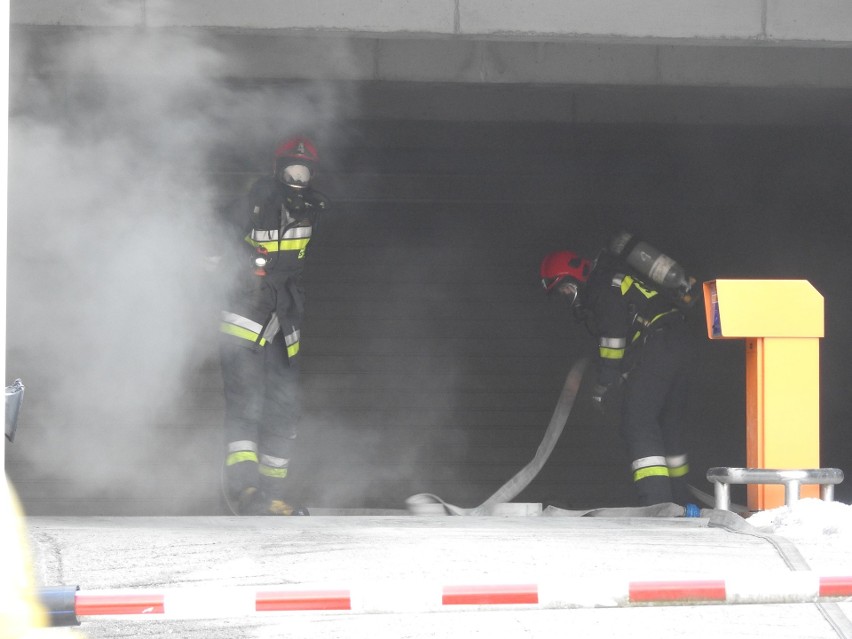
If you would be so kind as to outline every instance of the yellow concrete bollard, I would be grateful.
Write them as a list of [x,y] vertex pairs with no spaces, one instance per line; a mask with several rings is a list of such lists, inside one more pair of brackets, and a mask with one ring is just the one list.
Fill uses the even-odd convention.
[[[710,339],[744,339],[746,350],[746,424],[747,464],[749,468],[800,469],[819,468],[819,338],[824,336],[824,299],[806,280],[715,280],[703,283],[708,334]],[[784,504],[784,488],[777,485],[748,485],[748,505],[753,511],[778,507]],[[818,497],[818,486],[802,487],[802,497]]]

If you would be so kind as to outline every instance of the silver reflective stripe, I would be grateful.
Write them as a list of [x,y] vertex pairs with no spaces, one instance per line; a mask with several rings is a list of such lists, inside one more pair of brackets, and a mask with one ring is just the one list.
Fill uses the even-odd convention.
[[258,448],[256,443],[252,441],[246,440],[240,441],[235,441],[228,443],[228,452],[231,453],[244,451],[248,451],[257,452]]
[[291,346],[296,343],[300,341],[300,330],[293,327],[295,329],[289,334],[285,335],[285,343],[287,346]]
[[636,471],[643,468],[654,466],[666,466],[666,458],[662,456],[651,456],[643,458],[637,459],[632,462],[632,470]]
[[600,337],[600,346],[605,348],[622,349],[626,347],[627,343],[627,338],[620,338]]
[[612,280],[611,284],[613,287],[620,288],[623,282],[623,277],[625,277],[621,274],[617,274],[619,275],[614,276]]
[[283,239],[291,239],[306,238],[311,237],[312,233],[312,226],[297,226],[287,230],[283,235]]
[[264,330],[262,337],[268,342],[272,342],[274,338],[278,333],[280,329],[280,323],[276,313],[273,313]]
[[291,239],[308,238],[312,236],[312,226],[298,226],[288,229],[283,235],[279,236],[279,229],[251,229],[250,238],[256,242],[262,242],[277,241],[279,238],[284,239]]
[[289,461],[289,459],[275,457],[261,453],[260,458],[260,463],[268,467],[273,468],[287,468]]
[[681,455],[671,456],[666,456],[666,464],[670,467],[679,467],[683,466],[687,464],[687,457],[686,453]]
[[245,317],[230,312],[222,311],[222,321],[243,328],[252,332],[258,334],[263,330],[263,326],[256,322]]
[[252,240],[259,242],[276,241],[279,237],[279,231],[276,229],[267,230],[263,229],[252,229],[250,236]]

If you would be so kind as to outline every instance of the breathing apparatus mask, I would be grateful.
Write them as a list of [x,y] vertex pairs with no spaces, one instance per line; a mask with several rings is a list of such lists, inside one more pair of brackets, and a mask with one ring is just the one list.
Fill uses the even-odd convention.
[[307,187],[309,185],[312,175],[311,169],[307,166],[303,164],[291,164],[282,168],[279,173],[279,177],[280,181],[289,186],[299,189]]

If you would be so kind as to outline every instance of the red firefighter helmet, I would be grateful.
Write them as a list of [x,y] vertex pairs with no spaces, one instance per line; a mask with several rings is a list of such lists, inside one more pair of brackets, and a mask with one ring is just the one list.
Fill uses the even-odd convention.
[[556,289],[567,277],[578,285],[586,282],[592,269],[592,262],[571,251],[565,250],[551,253],[545,256],[541,263],[540,272],[543,286],[547,294]]
[[285,183],[295,187],[306,187],[316,172],[316,168],[319,158],[316,146],[310,138],[303,136],[295,136],[281,142],[275,150],[274,171],[276,177]]
[[312,167],[318,163],[319,158],[316,146],[310,138],[303,136],[295,136],[281,142],[275,150],[275,157],[277,166],[282,166],[287,162],[292,163],[305,164]]

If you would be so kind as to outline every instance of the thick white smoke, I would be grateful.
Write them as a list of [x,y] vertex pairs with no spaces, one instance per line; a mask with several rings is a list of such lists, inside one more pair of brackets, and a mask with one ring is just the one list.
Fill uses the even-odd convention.
[[[220,51],[185,33],[121,30],[59,39],[48,53],[17,36],[10,125],[8,313],[8,374],[26,378],[27,405],[11,455],[30,480],[45,472],[79,482],[80,494],[108,494],[116,484],[150,496],[180,495],[180,486],[192,485],[187,476],[210,462],[208,451],[219,451],[221,420],[215,411],[220,401],[215,382],[208,393],[213,421],[205,431],[185,422],[188,385],[199,384],[198,370],[215,357],[220,281],[204,269],[204,255],[218,253],[222,236],[216,211],[227,191],[217,159],[234,145],[268,155],[279,138],[300,130],[316,132],[334,119],[335,96],[320,84],[304,83],[299,91],[235,88],[216,72],[225,62]],[[187,436],[161,436],[163,428],[183,429]],[[259,169],[257,164],[241,168],[248,174]]]

